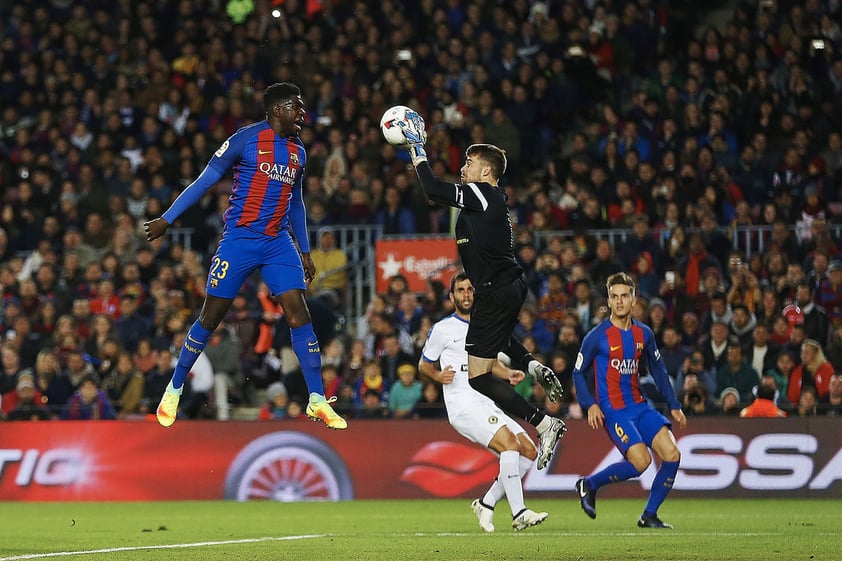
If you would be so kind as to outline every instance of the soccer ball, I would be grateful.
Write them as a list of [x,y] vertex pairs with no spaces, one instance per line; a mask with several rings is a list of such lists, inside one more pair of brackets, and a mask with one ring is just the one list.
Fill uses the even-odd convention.
[[402,105],[397,105],[386,110],[381,119],[380,124],[381,132],[388,143],[395,146],[402,146],[406,143],[406,139],[403,133],[403,127],[410,126],[407,116],[408,113],[414,113],[414,110]]

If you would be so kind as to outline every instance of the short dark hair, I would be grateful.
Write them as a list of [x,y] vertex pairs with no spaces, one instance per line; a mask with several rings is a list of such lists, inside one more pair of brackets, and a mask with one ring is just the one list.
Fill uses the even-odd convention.
[[454,293],[453,292],[455,288],[455,284],[464,280],[468,280],[469,278],[465,272],[460,272],[456,274],[451,278],[450,289],[450,293]]
[[467,157],[475,156],[482,160],[491,166],[493,175],[497,180],[505,173],[507,165],[506,151],[492,144],[473,144],[467,148],[466,153]]
[[77,387],[80,387],[86,383],[91,383],[95,385],[95,386],[99,386],[99,382],[98,377],[92,374],[87,374],[82,378]]
[[264,90],[263,97],[264,110],[269,113],[274,105],[285,99],[302,94],[301,93],[299,86],[291,82],[281,82],[270,85]]
[[582,285],[584,285],[590,289],[592,285],[591,281],[585,278],[578,278],[573,284],[574,289],[581,284]]
[[757,398],[765,399],[770,400],[774,400],[775,396],[775,389],[771,387],[762,384],[757,387]]

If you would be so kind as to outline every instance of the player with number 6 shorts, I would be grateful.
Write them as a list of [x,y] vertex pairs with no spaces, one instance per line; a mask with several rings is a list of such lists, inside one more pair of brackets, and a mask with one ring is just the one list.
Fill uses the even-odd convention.
[[[581,507],[590,518],[596,518],[596,493],[601,486],[637,477],[647,469],[651,462],[650,449],[660,458],[661,462],[651,487],[649,499],[638,522],[638,527],[664,529],[673,527],[659,520],[658,510],[672,487],[678,471],[680,455],[671,427],[671,422],[648,403],[640,391],[639,368],[641,361],[647,366],[659,390],[666,399],[673,419],[684,429],[686,418],[674,393],[651,327],[631,318],[636,296],[635,281],[626,273],[616,273],[608,278],[606,283],[610,316],[586,334],[575,363],[573,374],[578,399],[592,429],[603,427],[625,459],[576,482]],[[588,374],[593,371],[593,392],[588,381]]]

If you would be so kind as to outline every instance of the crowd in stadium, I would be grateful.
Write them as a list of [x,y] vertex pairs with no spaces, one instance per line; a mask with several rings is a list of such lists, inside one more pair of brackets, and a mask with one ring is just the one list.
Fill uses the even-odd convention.
[[[301,137],[309,153],[304,198],[323,263],[345,262],[330,227],[379,223],[384,234],[448,233],[451,214],[428,204],[404,152],[384,142],[377,126],[384,109],[396,104],[417,108],[428,124],[428,153],[437,175],[457,181],[465,147],[485,141],[506,149],[510,164],[505,179],[519,256],[532,291],[517,331],[527,346],[554,368],[567,390],[562,404],[544,403],[553,414],[581,418],[569,375],[583,335],[606,315],[604,280],[618,270],[632,273],[640,286],[636,317],[652,326],[686,414],[737,414],[757,398],[768,398],[789,415],[842,414],[842,280],[842,259],[834,215],[842,200],[842,14],[838,2],[819,0],[761,0],[738,3],[725,26],[694,27],[714,5],[696,2],[472,0],[256,2],[250,7],[223,1],[56,0],[0,5],[0,289],[2,293],[0,403],[3,418],[142,418],[153,410],[172,373],[173,358],[204,297],[207,262],[218,240],[231,181],[224,181],[173,225],[191,231],[190,250],[173,237],[146,243],[141,224],[161,214],[237,128],[264,118],[261,91],[276,81],[299,83],[309,114]],[[338,396],[337,409],[352,418],[443,416],[440,387],[417,376],[417,360],[429,326],[450,311],[446,287],[433,279],[426,294],[413,294],[399,275],[365,312],[337,327],[337,305],[349,281],[339,276],[337,298],[312,294],[311,306],[322,345],[326,394]],[[301,417],[303,379],[289,363],[275,307],[257,280],[246,286],[193,371],[180,412],[187,418],[228,418],[230,406],[261,407],[260,419]],[[545,402],[540,385],[524,384],[517,389],[536,404]],[[599,234],[612,229],[625,232],[620,239]]]

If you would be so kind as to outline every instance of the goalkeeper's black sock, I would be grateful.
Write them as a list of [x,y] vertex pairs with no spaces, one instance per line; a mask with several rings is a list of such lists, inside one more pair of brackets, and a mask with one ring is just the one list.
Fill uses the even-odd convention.
[[509,347],[503,351],[506,355],[510,357],[512,368],[520,369],[528,373],[529,363],[536,358],[530,353],[529,353],[518,339],[512,336],[509,341]]
[[487,373],[469,379],[470,386],[477,391],[493,400],[503,411],[525,420],[536,427],[546,416],[536,408],[532,406],[507,382],[488,373]]

